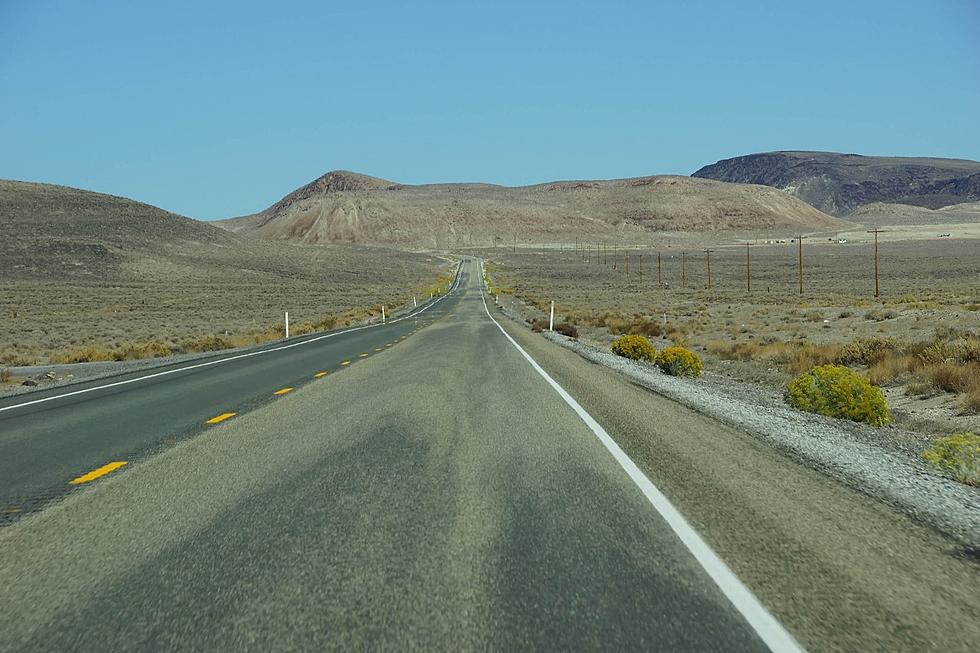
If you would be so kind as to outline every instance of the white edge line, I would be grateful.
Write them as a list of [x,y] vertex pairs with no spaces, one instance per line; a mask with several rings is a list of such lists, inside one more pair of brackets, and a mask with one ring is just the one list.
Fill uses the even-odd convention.
[[220,364],[249,357],[271,353],[316,342],[328,338],[356,331],[390,324],[419,315],[446,298],[458,288],[460,277],[460,267],[458,264],[456,277],[452,286],[444,295],[420,309],[386,322],[361,326],[326,334],[294,343],[281,346],[243,354],[151,374],[131,379],[92,387],[3,407],[0,407],[1,412],[100,390],[124,385],[186,371]]
[[693,528],[675,507],[646,476],[593,417],[530,356],[503,328],[493,317],[488,308],[484,294],[481,289],[485,311],[490,319],[510,342],[589,427],[628,475],[738,612],[742,615],[772,652],[804,652],[803,648],[769,612]]

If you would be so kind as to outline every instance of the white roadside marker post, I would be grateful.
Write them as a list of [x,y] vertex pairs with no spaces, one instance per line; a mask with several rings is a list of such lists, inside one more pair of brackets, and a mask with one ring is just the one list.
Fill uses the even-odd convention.
[[417,302],[417,297],[415,296],[413,296],[413,305],[416,309],[418,305]]
[[555,303],[552,299],[551,303],[550,312],[549,331],[554,331],[554,313]]
[[382,316],[382,322],[383,324],[387,322],[386,321],[385,308],[383,304],[381,308]]
[[285,339],[289,339],[289,315],[287,310],[285,313]]

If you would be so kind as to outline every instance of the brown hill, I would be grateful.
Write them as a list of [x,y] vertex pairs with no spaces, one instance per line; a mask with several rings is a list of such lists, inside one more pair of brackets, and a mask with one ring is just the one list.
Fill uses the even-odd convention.
[[523,242],[569,242],[577,237],[606,238],[652,239],[662,233],[741,231],[759,231],[779,228],[808,230],[836,230],[850,226],[783,192],[762,186],[734,184],[676,176],[660,176],[604,181],[563,181],[523,187],[505,187],[486,184],[405,185],[346,172],[331,172],[294,192],[260,213],[215,223],[229,230],[265,239],[317,244],[339,241],[421,247],[488,244],[496,239],[508,244],[516,233]]
[[762,184],[783,190],[832,215],[845,216],[860,206],[875,202],[921,206],[934,209],[950,205],[980,200],[980,162],[955,159],[864,156],[826,152],[785,151],[746,155],[720,161],[702,168],[694,173],[694,177],[738,183]]
[[417,256],[384,250],[378,251],[357,247],[315,248],[265,242],[235,234],[208,223],[187,218],[129,199],[57,185],[0,180],[0,280],[22,279],[93,282],[161,281],[171,285],[202,280],[230,283],[241,281],[280,283],[291,280],[321,283],[358,283],[382,261],[393,266],[414,267]]

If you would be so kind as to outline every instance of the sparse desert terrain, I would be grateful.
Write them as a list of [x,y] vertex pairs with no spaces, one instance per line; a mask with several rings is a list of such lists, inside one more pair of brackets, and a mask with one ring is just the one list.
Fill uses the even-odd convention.
[[[893,355],[855,366],[884,388],[897,418],[928,432],[980,427],[980,293],[980,238],[936,238],[931,225],[918,228],[905,224],[905,230],[880,235],[880,298],[874,298],[873,248],[864,229],[853,232],[864,241],[830,242],[826,237],[804,243],[804,294],[798,291],[798,245],[793,243],[751,245],[751,293],[746,289],[746,246],[706,240],[701,247],[661,247],[659,285],[656,248],[610,250],[596,263],[594,244],[585,259],[581,253],[541,248],[483,250],[491,277],[504,303],[514,302],[529,317],[544,317],[551,301],[556,301],[556,321],[575,323],[581,337],[607,348],[615,335],[632,332],[648,335],[658,347],[671,342],[689,345],[706,358],[707,370],[782,388],[792,375],[838,359],[842,346],[869,338],[896,342]],[[712,289],[707,289],[707,248],[711,248]],[[960,231],[979,235],[975,224],[960,224]],[[626,251],[631,261],[626,275]],[[938,345],[923,355],[926,346]]]
[[447,260],[438,256],[343,244],[313,247],[253,240],[131,200],[52,185],[0,181],[0,367],[47,363],[159,356],[174,352],[215,349],[281,337],[284,310],[290,312],[294,335],[313,328],[327,328],[379,314],[382,303],[390,309],[433,290],[446,270]]

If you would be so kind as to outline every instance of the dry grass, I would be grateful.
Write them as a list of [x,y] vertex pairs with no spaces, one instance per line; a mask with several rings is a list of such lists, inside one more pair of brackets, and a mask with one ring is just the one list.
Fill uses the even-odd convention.
[[6,383],[10,381],[12,377],[12,371],[8,368],[0,368],[0,383]]

